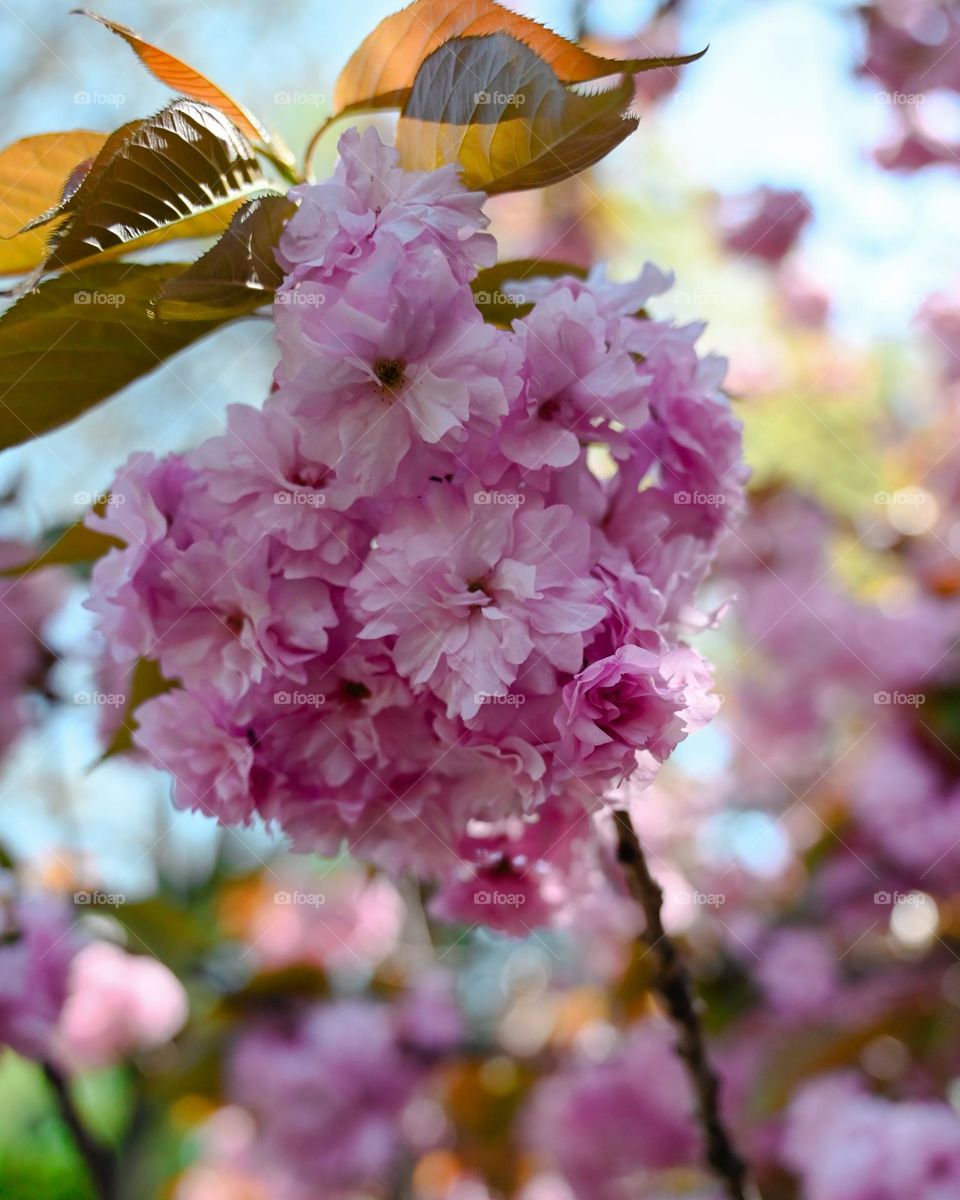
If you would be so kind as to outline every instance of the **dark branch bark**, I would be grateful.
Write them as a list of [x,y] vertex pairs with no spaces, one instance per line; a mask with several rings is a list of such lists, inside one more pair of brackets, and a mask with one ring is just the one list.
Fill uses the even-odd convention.
[[624,869],[630,893],[642,908],[646,923],[646,942],[657,963],[654,984],[676,1029],[678,1053],[685,1063],[696,1097],[697,1117],[704,1136],[706,1159],[713,1172],[722,1183],[730,1200],[754,1200],[757,1194],[748,1180],[746,1166],[737,1152],[719,1112],[719,1080],[708,1059],[702,1025],[696,1009],[689,977],[676,945],[664,929],[662,918],[663,892],[651,874],[629,813],[618,809],[614,814],[618,837],[618,859]]
[[68,1129],[79,1152],[84,1161],[99,1200],[113,1200],[115,1192],[115,1160],[111,1150],[91,1134],[82,1120],[74,1105],[67,1080],[57,1067],[49,1063],[43,1063],[43,1072],[55,1096],[59,1115]]

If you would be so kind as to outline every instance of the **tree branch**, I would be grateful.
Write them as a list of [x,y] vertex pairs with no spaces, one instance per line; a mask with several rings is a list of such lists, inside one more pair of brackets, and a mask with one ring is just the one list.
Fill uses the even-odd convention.
[[115,1165],[114,1156],[110,1148],[93,1136],[80,1117],[73,1102],[68,1082],[59,1069],[51,1063],[43,1062],[42,1067],[45,1076],[54,1094],[59,1115],[69,1131],[86,1166],[97,1196],[101,1200],[113,1200],[115,1184]]
[[698,1120],[704,1135],[707,1161],[731,1200],[755,1200],[758,1194],[748,1180],[746,1165],[739,1155],[723,1122],[719,1108],[719,1080],[708,1059],[702,1025],[696,1009],[689,977],[676,945],[664,929],[662,918],[663,892],[651,874],[629,813],[619,809],[614,812],[618,838],[618,860],[624,869],[630,893],[642,908],[646,923],[646,943],[657,964],[654,986],[662,999],[677,1032],[677,1050],[686,1065],[696,1098]]

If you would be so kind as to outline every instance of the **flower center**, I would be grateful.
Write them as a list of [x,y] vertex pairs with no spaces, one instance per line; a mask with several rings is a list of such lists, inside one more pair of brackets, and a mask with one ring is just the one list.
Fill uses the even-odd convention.
[[347,701],[356,702],[360,702],[370,698],[371,694],[370,689],[362,682],[350,680],[342,680],[339,689],[341,697]]
[[243,632],[245,621],[245,616],[241,613],[231,613],[224,617],[224,623],[229,631],[235,638],[239,638]]
[[540,419],[549,421],[554,419],[558,413],[560,406],[559,398],[553,397],[541,403],[538,409],[537,414]]
[[288,480],[292,485],[313,488],[323,488],[327,482],[327,471],[318,464],[312,464],[306,463],[288,475]]
[[401,359],[379,359],[373,365],[373,371],[383,390],[393,391],[400,387],[404,381],[406,364]]

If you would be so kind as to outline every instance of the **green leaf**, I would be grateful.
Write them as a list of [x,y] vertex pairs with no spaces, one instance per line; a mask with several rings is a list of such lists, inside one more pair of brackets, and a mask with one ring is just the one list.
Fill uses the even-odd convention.
[[525,301],[521,290],[505,291],[509,283],[521,283],[526,279],[574,277],[584,279],[588,272],[583,268],[567,262],[536,259],[504,260],[479,272],[472,282],[475,303],[485,320],[492,324],[509,327],[512,321],[528,314],[533,309],[533,303]]
[[13,566],[0,570],[0,577],[14,577],[29,574],[51,566],[77,566],[91,564],[104,555],[109,549],[122,546],[121,542],[114,538],[90,529],[82,522],[77,522],[60,531],[50,538],[48,545],[33,557]]
[[151,309],[159,288],[169,279],[185,270],[185,264],[152,264],[100,263],[44,281],[35,291],[23,297],[0,318],[0,450],[21,443],[71,421],[218,326],[220,321],[174,323],[158,320]]
[[164,677],[158,664],[152,660],[141,657],[134,666],[128,686],[123,716],[109,744],[100,758],[100,762],[130,750],[133,745],[133,735],[138,727],[135,714],[138,707],[149,699],[173,690],[179,684]]
[[595,164],[636,129],[639,120],[625,115],[635,93],[630,77],[612,89],[591,95],[581,95],[566,89],[552,69],[527,46],[504,33],[489,36],[451,39],[423,61],[398,125],[397,142],[401,165],[410,170],[430,170],[449,163],[459,162],[467,188],[494,193],[542,187],[562,181]]
[[41,220],[66,215],[66,219],[52,235],[44,271],[85,263],[105,252],[130,248],[139,240],[241,200],[268,185],[252,146],[225,115],[210,106],[192,100],[178,99],[151,117],[126,124],[111,135],[75,191],[55,209],[45,214]]
[[285,223],[296,208],[295,204],[279,193],[250,200],[236,213],[227,230],[218,242],[187,270],[164,285],[157,304],[158,315],[165,319],[190,321],[233,318],[248,314],[271,300],[283,277],[274,252]]

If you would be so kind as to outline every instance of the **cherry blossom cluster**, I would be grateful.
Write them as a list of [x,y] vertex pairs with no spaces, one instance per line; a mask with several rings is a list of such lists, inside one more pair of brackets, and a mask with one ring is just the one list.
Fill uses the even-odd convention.
[[342,844],[390,869],[413,868],[445,882],[444,911],[483,920],[531,902],[527,925],[553,865],[562,872],[606,788],[636,773],[650,778],[680,741],[715,711],[707,664],[683,639],[711,619],[695,610],[695,597],[722,534],[740,507],[744,478],[740,430],[721,387],[726,363],[694,349],[703,328],[650,318],[646,307],[671,281],[651,265],[633,283],[613,284],[600,275],[503,283],[518,315],[507,328],[484,320],[470,282],[497,259],[480,195],[464,190],[453,167],[417,174],[398,168],[396,152],[370,130],[344,134],[333,179],[293,190],[298,206],[281,239],[279,257],[286,274],[273,308],[280,359],[264,408],[232,407],[225,432],[185,455],[134,455],[112,485],[119,502],[90,522],[125,543],[97,564],[89,603],[118,666],[151,657],[177,687],[139,707],[137,743],[175,778],[175,802],[230,823],[275,822],[300,849],[336,854]]

